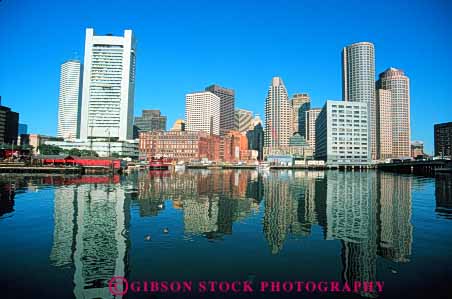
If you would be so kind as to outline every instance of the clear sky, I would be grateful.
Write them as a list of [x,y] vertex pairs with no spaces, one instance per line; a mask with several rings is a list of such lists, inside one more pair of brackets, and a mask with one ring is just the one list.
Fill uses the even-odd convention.
[[137,42],[137,69],[135,99],[135,116],[143,109],[160,109],[168,118],[168,128],[178,118],[184,118],[184,95],[189,92],[202,90],[209,84],[216,83],[236,90],[236,107],[251,110],[263,116],[265,96],[272,77],[281,75],[290,94],[307,91],[312,97],[312,106],[321,107],[326,99],[341,99],[341,49],[352,42],[372,41],[376,48],[376,75],[391,66],[403,69],[411,79],[411,117],[412,139],[425,141],[428,153],[433,151],[433,123],[452,121],[452,0],[368,1],[359,0],[345,1],[284,1],[246,0],[202,1],[162,0],[158,1],[104,0],[96,1],[0,0],[0,92],[3,104],[20,113],[20,122],[28,124],[29,132],[56,135],[59,82],[59,67],[66,59],[77,58],[83,60],[85,28],[93,27],[96,33],[122,35],[124,29],[133,29]]

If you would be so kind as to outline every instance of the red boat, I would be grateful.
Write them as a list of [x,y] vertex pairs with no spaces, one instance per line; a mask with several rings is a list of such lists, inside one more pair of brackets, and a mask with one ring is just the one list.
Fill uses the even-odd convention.
[[169,168],[172,165],[172,161],[173,160],[162,157],[158,158],[156,157],[152,157],[152,158],[149,162],[149,169],[154,170],[168,170]]

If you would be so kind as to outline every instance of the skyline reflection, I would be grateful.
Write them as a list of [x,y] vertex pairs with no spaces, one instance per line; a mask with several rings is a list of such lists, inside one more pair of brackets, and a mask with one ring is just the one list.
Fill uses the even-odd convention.
[[[378,257],[399,264],[411,263],[413,241],[412,204],[413,176],[371,171],[342,172],[338,171],[272,171],[264,175],[252,170],[225,170],[221,171],[195,170],[181,173],[159,172],[139,172],[125,177],[45,178],[19,178],[0,183],[0,219],[14,214],[15,192],[36,191],[51,186],[55,186],[53,193],[53,235],[51,249],[48,257],[51,267],[71,270],[74,298],[110,298],[107,281],[114,276],[131,276],[135,268],[130,259],[134,246],[131,236],[132,209],[136,208],[138,218],[159,220],[162,215],[177,211],[183,234],[209,240],[235,237],[235,224],[246,225],[250,219],[259,219],[255,233],[261,235],[268,248],[260,248],[272,256],[283,255],[288,242],[300,242],[311,237],[316,232],[322,236],[323,242],[338,241],[341,247],[336,253],[341,265],[340,273],[343,282],[378,280]],[[451,180],[446,176],[435,179],[436,214],[445,219],[451,219],[450,208]],[[360,292],[362,297],[376,297],[378,294]]]

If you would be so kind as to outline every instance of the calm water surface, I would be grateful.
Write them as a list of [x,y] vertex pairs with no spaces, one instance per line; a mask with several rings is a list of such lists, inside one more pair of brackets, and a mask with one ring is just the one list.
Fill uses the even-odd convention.
[[[364,292],[353,295],[335,295],[342,298],[378,297],[382,298],[421,297],[447,298],[452,293],[447,289],[452,277],[452,178],[448,176],[429,178],[378,172],[338,172],[273,171],[261,174],[255,171],[226,171],[191,170],[181,173],[159,172],[142,172],[120,177],[0,177],[0,262],[2,298],[112,298],[108,290],[108,282],[112,276],[123,276],[130,280],[191,280],[245,280],[258,281],[271,280],[338,281],[342,283],[356,281],[384,281],[384,293]],[[292,298],[333,298],[333,294],[291,293]],[[134,294],[129,292],[124,298],[166,298],[160,294]],[[232,298],[228,293],[215,298]],[[273,297],[269,294],[259,298]]]

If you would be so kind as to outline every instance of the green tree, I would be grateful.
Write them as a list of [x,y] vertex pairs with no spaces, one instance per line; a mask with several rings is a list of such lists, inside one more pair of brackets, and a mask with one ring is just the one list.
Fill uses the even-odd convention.
[[43,145],[38,146],[38,150],[41,155],[58,155],[65,152],[64,151],[61,147],[60,147],[53,145],[41,144]]
[[80,156],[86,156],[97,157],[99,156],[97,152],[90,150],[80,150]]
[[81,151],[79,149],[75,148],[72,149],[67,152],[68,155],[75,156],[81,156]]

